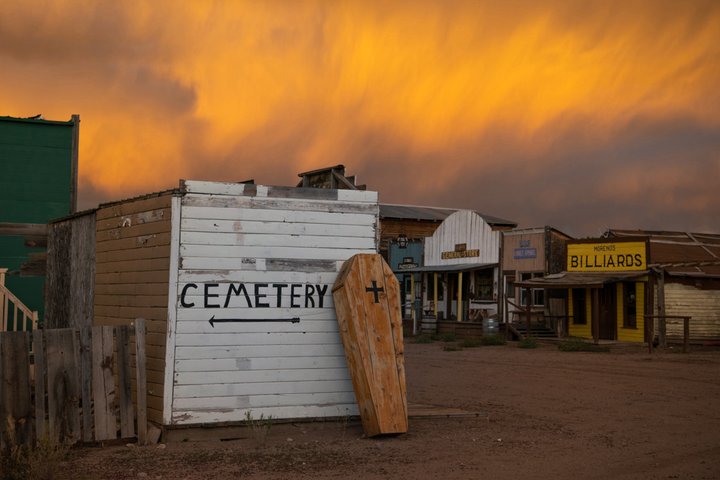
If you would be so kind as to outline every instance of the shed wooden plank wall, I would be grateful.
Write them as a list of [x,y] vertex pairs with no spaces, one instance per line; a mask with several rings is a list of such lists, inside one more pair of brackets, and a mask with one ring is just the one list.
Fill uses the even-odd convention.
[[[666,316],[691,316],[690,325],[690,340],[701,340],[720,339],[720,290],[706,290],[683,284],[667,282],[665,286],[665,302]],[[682,322],[675,320],[667,320],[667,337],[676,341],[683,339],[683,327]]]
[[162,418],[165,352],[167,319],[170,252],[171,206],[171,194],[129,201],[99,209],[96,216],[96,262],[94,320],[94,325],[128,325],[136,318],[145,318],[147,331],[146,341],[147,363],[148,419],[160,423]]
[[48,255],[47,259],[44,328],[79,328],[92,326],[93,320],[94,285],[95,277],[96,219],[94,211],[86,214],[51,223],[48,228]]
[[[306,189],[198,182],[186,182],[187,193],[182,199],[179,256],[177,322],[172,336],[174,373],[171,423],[180,425],[201,423],[244,421],[246,415],[285,418],[336,416],[358,413],[338,329],[331,291],[341,264],[355,253],[375,253],[378,210],[377,192]],[[235,290],[246,285],[248,296]],[[210,319],[228,321],[211,324]],[[292,291],[302,295],[291,297]]]

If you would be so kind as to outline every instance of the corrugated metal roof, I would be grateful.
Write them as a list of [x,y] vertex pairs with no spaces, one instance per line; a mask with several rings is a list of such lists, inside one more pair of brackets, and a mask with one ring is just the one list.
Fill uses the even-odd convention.
[[[389,218],[414,220],[435,221],[441,222],[453,213],[461,209],[457,209],[438,207],[419,206],[409,205],[386,204],[380,203],[380,219]],[[511,221],[488,215],[475,211],[484,221],[493,226],[507,226],[514,227],[518,224]]]
[[671,275],[675,273],[685,275],[691,273],[710,275],[717,275],[718,265],[720,265],[720,234],[668,231],[610,229],[603,236],[607,238],[637,238],[648,239],[650,244],[648,262],[649,266],[662,268]]

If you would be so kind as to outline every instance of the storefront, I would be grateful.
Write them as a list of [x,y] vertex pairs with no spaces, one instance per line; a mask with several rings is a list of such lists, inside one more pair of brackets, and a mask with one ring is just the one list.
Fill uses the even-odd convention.
[[422,330],[428,332],[450,330],[461,335],[482,335],[484,326],[497,325],[499,264],[501,239],[499,230],[493,229],[478,213],[471,211],[458,211],[448,217],[425,243],[423,266],[406,270],[407,273],[421,273],[422,277],[419,293],[422,306]]
[[622,240],[593,240],[569,241],[567,247],[567,268],[564,272],[516,282],[516,287],[529,291],[540,288],[565,290],[566,315],[564,329],[570,337],[590,338],[596,340],[613,340],[629,342],[646,342],[645,316],[652,313],[652,288],[649,281],[647,240],[637,239]]
[[572,238],[551,226],[516,229],[503,233],[503,287],[504,296],[503,321],[515,324],[524,323],[526,311],[529,304],[534,322],[541,323],[549,329],[549,333],[561,336],[564,332],[558,327],[563,324],[559,321],[567,315],[566,309],[565,292],[561,290],[547,290],[543,288],[535,288],[528,290],[514,287],[514,283],[540,278],[548,274],[558,273],[565,270],[567,251],[566,244]]

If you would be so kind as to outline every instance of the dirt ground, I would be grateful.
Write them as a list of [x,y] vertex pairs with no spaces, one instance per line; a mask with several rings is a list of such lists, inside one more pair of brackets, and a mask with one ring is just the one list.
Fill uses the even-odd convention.
[[431,479],[439,478],[540,479],[720,479],[720,350],[694,351],[688,354],[669,352],[649,354],[639,348],[615,347],[610,353],[560,352],[554,344],[528,350],[511,345],[445,351],[441,342],[406,345],[406,362],[409,402],[459,408],[479,415],[459,418],[411,418],[409,434],[379,439],[364,438],[359,422],[345,419],[323,422],[272,425],[265,439],[248,429],[232,441],[185,442],[143,447],[77,447],[57,470],[59,479],[134,478],[167,479],[249,478],[253,479],[320,478],[378,479],[383,478]]

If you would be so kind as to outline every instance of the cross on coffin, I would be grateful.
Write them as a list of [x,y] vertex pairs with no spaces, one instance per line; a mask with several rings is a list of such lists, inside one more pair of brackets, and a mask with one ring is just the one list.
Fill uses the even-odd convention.
[[366,292],[372,292],[374,295],[374,303],[379,303],[379,292],[384,292],[384,288],[383,287],[379,287],[378,288],[376,280],[372,280],[372,287],[366,287]]

